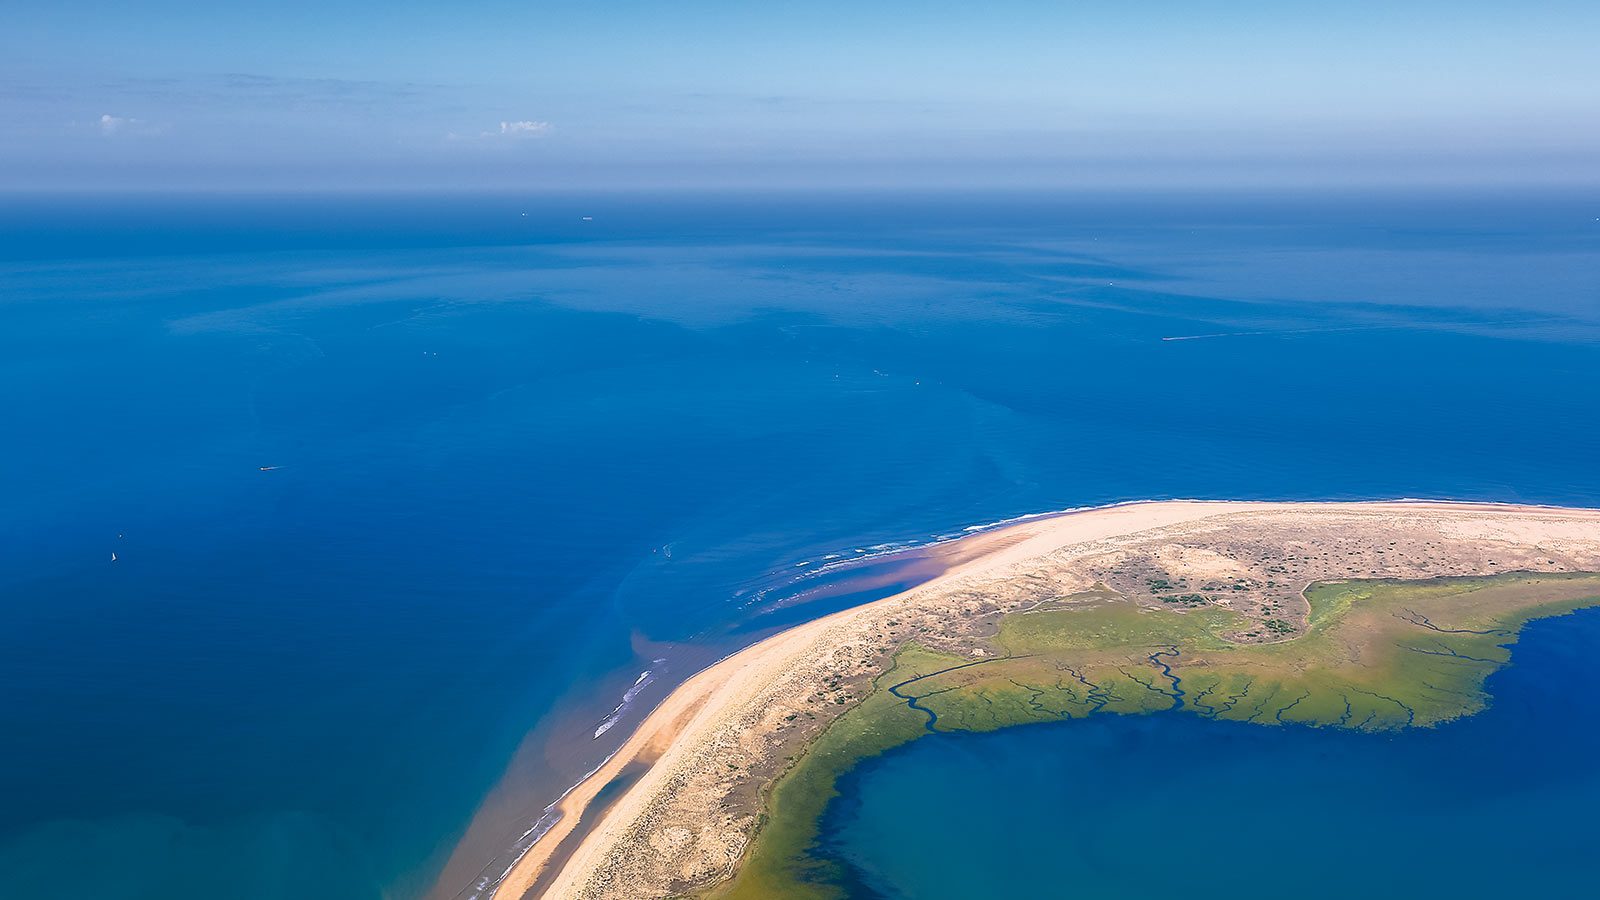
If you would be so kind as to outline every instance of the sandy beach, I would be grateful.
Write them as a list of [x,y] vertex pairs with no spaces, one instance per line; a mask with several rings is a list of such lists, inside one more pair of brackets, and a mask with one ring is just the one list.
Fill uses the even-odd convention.
[[[1600,567],[1600,510],[1403,500],[1365,503],[1294,503],[1199,501],[1139,502],[1028,519],[975,534],[941,548],[947,567],[942,574],[910,591],[797,626],[732,655],[689,679],[658,706],[616,754],[560,802],[560,821],[516,863],[494,896],[506,900],[523,897],[578,898],[659,896],[664,884],[708,884],[735,868],[755,826],[752,805],[801,738],[780,739],[784,713],[824,681],[844,674],[864,679],[892,648],[897,617],[928,616],[931,621],[975,614],[975,589],[1047,570],[1058,579],[1076,563],[1143,548],[1140,552],[1182,552],[1190,559],[1226,564],[1233,534],[1276,535],[1316,543],[1324,533],[1363,539],[1402,534],[1416,539],[1399,550],[1356,556],[1302,574],[1311,580],[1339,577],[1420,577],[1518,570],[1573,571]],[[603,789],[626,770],[634,777],[577,839],[567,841]]]

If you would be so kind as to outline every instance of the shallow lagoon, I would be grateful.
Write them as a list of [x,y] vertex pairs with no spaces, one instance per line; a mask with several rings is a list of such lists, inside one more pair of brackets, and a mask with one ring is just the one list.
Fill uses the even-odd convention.
[[1489,710],[1436,728],[1377,733],[1211,721],[1184,713],[1096,717],[1070,722],[927,736],[864,763],[840,783],[842,792],[825,817],[826,855],[847,864],[851,897],[932,900],[989,896],[1114,898],[1177,895],[1203,898],[1401,896],[1555,896],[1587,893],[1593,882],[1594,810],[1600,799],[1600,696],[1587,687],[1600,637],[1600,608],[1528,624],[1513,651],[1513,664],[1488,679]]

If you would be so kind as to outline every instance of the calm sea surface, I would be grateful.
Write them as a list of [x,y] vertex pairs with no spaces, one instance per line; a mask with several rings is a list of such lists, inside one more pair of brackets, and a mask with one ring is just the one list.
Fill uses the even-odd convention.
[[[94,898],[449,898],[466,889],[676,681],[743,641],[916,579],[915,566],[853,581],[823,567],[1028,512],[1148,497],[1329,498],[1428,496],[1600,505],[1600,196],[738,196],[576,197],[5,197],[0,205],[0,897],[48,896],[65,885]],[[858,822],[919,799],[969,824],[1060,798],[1063,828],[1081,828],[1118,790],[1067,788],[1154,772],[1144,813],[1117,820],[1144,842],[1146,866],[1183,862],[1176,845],[1218,839],[1212,872],[1282,850],[1287,828],[1222,836],[1204,829],[1208,815],[1243,817],[1276,801],[1303,818],[1307,791],[1330,791],[1377,767],[1400,779],[1419,750],[1529,726],[1500,707],[1478,720],[1409,739],[1225,728],[1174,716],[916,743],[898,766],[863,772]],[[973,778],[940,757],[987,749],[1057,773],[1060,794],[996,791],[980,810],[961,798]],[[840,852],[885,860],[874,885],[919,896],[930,856],[876,849],[843,823]],[[1433,854],[1433,846],[1372,848],[1346,830],[1319,836],[1340,859]],[[1510,806],[1563,775],[1547,766],[1491,797]],[[1325,779],[1285,784],[1285,752],[1315,755]],[[1492,760],[1447,771],[1476,790],[1508,774]],[[1595,723],[1588,696],[1528,709]],[[1245,780],[1224,791],[1196,774],[1220,743],[1232,748],[1213,778]],[[1109,742],[1142,740],[1144,749],[1097,773]],[[1257,798],[1243,774],[1259,769],[1273,787]],[[1535,627],[1557,642],[1576,618]],[[918,765],[955,772],[936,787]],[[1508,691],[1527,664],[1496,678]]]

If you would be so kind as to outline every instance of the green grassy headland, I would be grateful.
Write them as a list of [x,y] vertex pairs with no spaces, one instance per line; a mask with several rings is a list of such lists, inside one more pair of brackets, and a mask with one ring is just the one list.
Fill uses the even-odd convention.
[[989,656],[961,658],[906,644],[866,697],[823,731],[772,788],[755,838],[735,878],[704,893],[715,900],[829,900],[842,896],[832,864],[812,854],[819,822],[840,777],[862,760],[927,734],[942,731],[979,731],[1107,713],[1137,714],[1170,711],[1270,725],[1294,724],[1376,731],[1432,726],[1485,708],[1484,679],[1510,660],[1510,649],[1525,622],[1600,603],[1600,575],[1510,575],[1402,582],[1354,581],[1319,584],[1306,592],[1311,610],[1303,633],[1289,622],[1265,626],[1288,639],[1268,644],[1234,644],[1219,636],[1248,624],[1223,607],[1175,604],[1160,608],[1144,607],[1108,590],[1076,595],[1002,619]]

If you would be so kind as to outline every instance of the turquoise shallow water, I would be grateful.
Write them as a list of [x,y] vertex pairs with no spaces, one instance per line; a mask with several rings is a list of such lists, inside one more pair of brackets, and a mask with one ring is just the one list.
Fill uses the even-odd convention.
[[1514,649],[1514,664],[1489,678],[1493,706],[1479,715],[1431,729],[1382,734],[1212,721],[1181,713],[1098,717],[1074,722],[929,736],[863,764],[845,780],[826,820],[829,855],[849,865],[852,897],[934,899],[984,897],[1132,898],[1176,894],[1200,898],[1585,896],[1594,884],[1594,811],[1600,802],[1600,700],[1587,684],[1600,643],[1600,609],[1531,623]]
[[69,873],[87,895],[119,898],[303,898],[455,897],[681,676],[762,631],[875,595],[810,593],[821,567],[1018,514],[1144,497],[1351,498],[1415,495],[1600,505],[1600,396],[1585,387],[1600,367],[1594,198],[1579,196],[1111,196],[13,197],[0,211],[0,627],[0,896],[45,896]]

